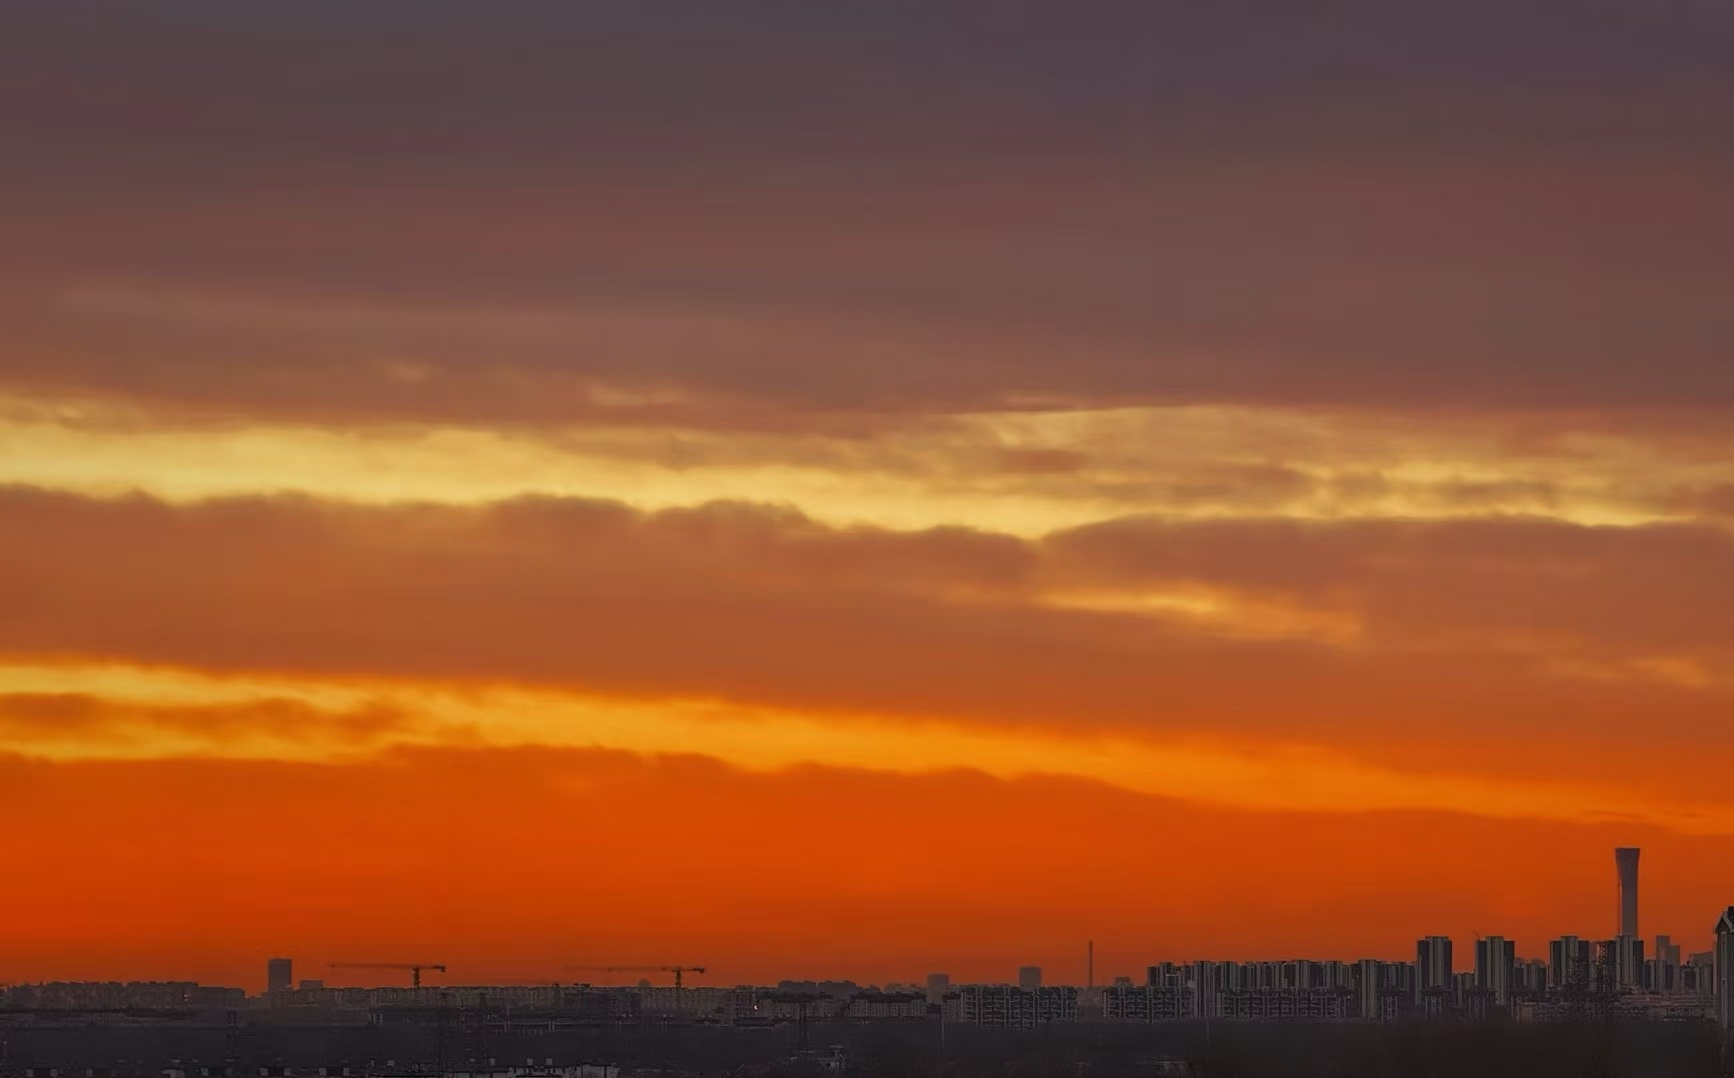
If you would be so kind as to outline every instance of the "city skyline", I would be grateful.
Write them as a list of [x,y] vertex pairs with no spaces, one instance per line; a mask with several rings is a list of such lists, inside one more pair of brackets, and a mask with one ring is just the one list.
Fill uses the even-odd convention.
[[[803,984],[838,994],[866,991],[924,997],[929,1005],[965,990],[999,987],[1036,995],[1052,990],[1093,993],[1131,989],[1174,989],[1192,993],[1223,990],[1323,990],[1362,994],[1362,1017],[1386,1018],[1370,998],[1396,994],[1421,1006],[1429,997],[1477,994],[1490,1005],[1503,1008],[1522,999],[1537,1000],[1581,990],[1618,995],[1697,998],[1731,1030],[1722,1002],[1734,996],[1722,979],[1734,972],[1725,952],[1734,938],[1734,905],[1717,916],[1714,950],[1685,955],[1661,935],[1655,955],[1628,969],[1624,934],[1594,942],[1567,935],[1551,940],[1545,960],[1520,955],[1513,941],[1495,935],[1475,938],[1469,969],[1459,964],[1455,940],[1431,935],[1416,940],[1414,962],[1367,957],[1350,960],[1298,957],[1241,961],[1216,959],[1166,960],[1146,967],[1144,979],[1114,974],[1098,985],[1094,980],[1094,941],[1087,941],[1090,983],[1045,980],[1042,967],[1022,965],[1009,977],[959,981],[949,972],[928,972],[918,979],[866,985],[841,977],[771,982],[728,981],[725,974],[714,984],[682,983],[681,974],[704,976],[710,968],[683,966],[566,966],[592,976],[489,982],[422,983],[424,971],[444,978],[449,969],[440,963],[334,962],[317,969],[386,971],[411,978],[410,985],[349,984],[344,978],[294,978],[292,958],[272,957],[266,961],[265,991],[256,994],[258,1000],[337,1000],[361,991],[367,1000],[447,999],[450,992],[467,993],[495,989],[534,993],[552,990],[643,991],[676,1003],[688,989],[698,998],[742,988],[794,991]],[[143,982],[53,982],[9,986],[20,991],[137,991],[164,1000],[180,985],[190,993],[231,990],[189,982],[155,980]],[[1216,977],[1236,976],[1233,984],[1217,984]],[[673,974],[673,985],[651,980]],[[1620,895],[1630,893],[1622,876]]]
[[1413,961],[1420,938],[1450,937],[1457,971],[1493,936],[1540,960],[1557,937],[1617,938],[1614,849],[1642,849],[1641,910],[1616,960],[1627,976],[1661,952],[1703,953],[1734,889],[1734,521],[1734,6],[1721,0],[1348,0],[1338,3],[989,2],[359,3],[349,0],[19,0],[0,40],[0,713],[1,981],[162,978],[257,987],[272,956],[317,980],[332,962],[426,963],[481,981],[560,975],[562,965],[706,966],[708,977],[998,978],[1039,966],[1045,983],[1109,979],[1164,961],[1306,954]]
[[[1637,924],[1640,848],[1618,847],[1614,849],[1616,910],[1613,934],[1581,936],[1571,932],[1548,937],[1539,949],[1500,934],[1474,935],[1467,950],[1449,935],[1422,936],[1413,943],[1414,992],[1453,990],[1455,978],[1465,976],[1503,1001],[1517,983],[1512,979],[1522,964],[1535,964],[1542,972],[1542,985],[1552,990],[1590,982],[1597,976],[1611,976],[1621,988],[1673,992],[1675,985],[1663,982],[1689,960],[1711,959],[1723,944],[1723,925],[1734,926],[1727,913],[1720,915],[1705,947],[1687,949],[1670,933],[1657,933],[1652,942],[1624,933]],[[537,975],[485,982],[450,976],[444,963],[346,959],[322,960],[279,955],[268,959],[262,984],[266,995],[297,988],[389,988],[389,984],[357,982],[358,970],[372,970],[420,988],[425,970],[430,978],[427,987],[486,983],[505,985],[655,985],[659,979],[707,987],[728,987],[728,972],[708,966],[634,963],[617,958],[614,963],[565,964]],[[923,985],[930,996],[938,986],[957,984],[1007,984],[1030,990],[1048,984],[1093,987],[1123,982],[1138,983],[1136,958],[1132,972],[1119,972],[1110,965],[1098,981],[1096,939],[1083,940],[1082,978],[1069,978],[1065,962],[1047,966],[1023,963],[1008,977],[954,977],[951,970],[884,978],[884,984]],[[1224,962],[1266,967],[1301,962],[1348,968],[1368,962],[1394,966],[1405,961],[1390,954],[1366,953],[1328,957],[1295,949],[1252,957],[1194,954],[1171,949],[1162,957],[1165,967]],[[808,981],[853,981],[849,970],[806,971]],[[95,976],[71,980],[105,984],[118,979]],[[295,969],[320,971],[317,978],[295,977]],[[146,983],[173,982],[175,978],[129,978]],[[748,978],[732,982],[739,985],[772,983]],[[979,970],[981,965],[967,962],[956,969]]]

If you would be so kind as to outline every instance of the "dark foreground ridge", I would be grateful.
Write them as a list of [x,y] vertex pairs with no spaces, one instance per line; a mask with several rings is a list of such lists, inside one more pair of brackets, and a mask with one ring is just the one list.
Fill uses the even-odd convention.
[[1056,1024],[1036,1030],[993,1030],[928,1022],[783,1023],[755,1028],[672,1022],[624,1022],[527,1028],[509,1021],[476,1022],[474,1015],[447,1013],[442,1020],[354,1024],[152,1022],[126,1026],[13,1026],[3,1029],[6,1078],[350,1078],[467,1075],[483,1078],[592,1078],[847,1075],[963,1078],[1173,1076],[1200,1078],[1720,1078],[1719,1036],[1708,1023],[1398,1023],[1375,1025],[1338,1023],[1121,1025],[1106,1023]]

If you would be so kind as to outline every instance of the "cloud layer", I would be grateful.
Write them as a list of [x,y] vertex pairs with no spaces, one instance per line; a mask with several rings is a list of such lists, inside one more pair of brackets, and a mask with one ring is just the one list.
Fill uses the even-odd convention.
[[1587,528],[1544,521],[1286,523],[1117,521],[1028,540],[956,529],[911,533],[826,527],[794,513],[731,503],[648,514],[605,502],[527,500],[482,507],[362,507],[268,498],[175,506],[139,499],[105,502],[17,489],[0,499],[9,526],[0,542],[0,651],[21,661],[73,656],[238,672],[530,686],[645,699],[702,698],[844,716],[855,713],[1078,733],[1092,731],[1317,745],[1398,761],[1423,746],[1442,769],[1542,767],[1561,744],[1592,737],[1604,749],[1583,755],[1582,771],[1666,790],[1673,770],[1630,763],[1641,750],[1726,754],[1734,623],[1699,596],[1734,586],[1734,539],[1710,527]]
[[598,396],[688,402],[631,409],[727,427],[1003,407],[1025,401],[1648,410],[1726,408],[1734,401],[1726,294],[1731,279],[1729,19],[1712,5],[1437,5],[1407,2],[1264,10],[1107,4],[1090,20],[1036,5],[842,16],[776,10],[738,22],[686,7],[648,15],[541,7],[507,23],[462,6],[405,20],[316,3],[293,17],[184,2],[149,14],[29,5],[0,57],[6,128],[37,151],[6,180],[4,222],[19,252],[0,274],[0,378],[55,391],[134,394],[223,412],[501,422],[596,421]]
[[[417,951],[443,940],[477,970],[509,976],[549,939],[587,960],[704,959],[740,974],[994,972],[1025,959],[1060,966],[1085,934],[1138,959],[1319,949],[1398,954],[1421,932],[1603,933],[1606,845],[1642,841],[1659,922],[1685,939],[1724,902],[1734,797],[1710,779],[1734,763],[1734,306],[1734,15],[1713,1],[1456,2],[753,5],[385,5],[21,0],[0,51],[0,223],[0,804],[11,816],[0,851],[61,883],[0,931],[21,972],[156,975],[169,954],[228,977],[243,952],[345,954],[363,937]],[[501,932],[490,897],[543,864],[518,932]],[[418,886],[377,925],[355,919],[353,895]],[[614,918],[621,955],[572,927]]]

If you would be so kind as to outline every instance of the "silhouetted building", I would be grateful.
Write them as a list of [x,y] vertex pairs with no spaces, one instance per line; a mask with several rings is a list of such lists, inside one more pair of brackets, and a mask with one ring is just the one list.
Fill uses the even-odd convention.
[[1018,987],[1026,991],[1032,991],[1041,987],[1042,983],[1042,969],[1038,966],[1023,966],[1018,969]]
[[1416,965],[1417,969],[1416,998],[1421,1001],[1430,994],[1449,995],[1454,990],[1452,942],[1448,936],[1428,936],[1418,941]]
[[293,972],[293,964],[291,958],[270,958],[267,964],[267,992],[272,994],[291,991],[294,987]]
[[1555,991],[1587,989],[1592,979],[1592,955],[1590,943],[1576,936],[1567,935],[1552,941],[1549,946],[1549,987]]
[[1639,866],[1639,847],[1615,848],[1614,852],[1618,882],[1618,903],[1619,907],[1617,935],[1635,938],[1639,936],[1638,902]]
[[1222,991],[1226,988],[1224,969],[1229,964],[1206,961],[1195,961],[1190,968],[1191,989],[1193,993],[1195,1017],[1219,1017]]
[[1652,983],[1648,986],[1654,991],[1672,993],[1680,990],[1679,972],[1681,964],[1681,949],[1678,944],[1674,944],[1669,935],[1658,935],[1656,939],[1656,948],[1654,956],[1654,975]]
[[1475,987],[1488,995],[1494,1005],[1503,1006],[1509,1004],[1515,961],[1515,948],[1513,942],[1497,935],[1476,940],[1476,964],[1474,978]]
[[951,984],[950,975],[946,973],[935,972],[927,975],[925,983],[926,997],[929,1003],[939,1003],[949,989]]
[[1368,1020],[1379,1020],[1383,1018],[1383,1002],[1386,989],[1385,963],[1376,959],[1364,959],[1355,964],[1356,992],[1359,1017]]
[[1644,988],[1645,946],[1643,939],[1622,934],[1613,941],[1614,982],[1621,990],[1636,991]]

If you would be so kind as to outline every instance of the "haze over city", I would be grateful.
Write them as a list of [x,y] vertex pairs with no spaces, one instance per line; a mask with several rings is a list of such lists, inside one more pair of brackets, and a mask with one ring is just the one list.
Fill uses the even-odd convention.
[[459,984],[570,982],[565,965],[707,965],[727,985],[803,980],[1003,982],[1026,964],[1071,985],[1192,961],[1415,959],[1418,938],[1501,938],[1537,961],[1558,937],[1620,937],[1609,850],[1643,848],[1643,931],[1708,954],[1734,880],[1734,65],[1734,7],[1692,2],[1225,4],[398,4],[20,0],[0,20],[0,814],[7,898],[0,924],[0,983],[170,980],[263,990],[266,959],[445,963]]

